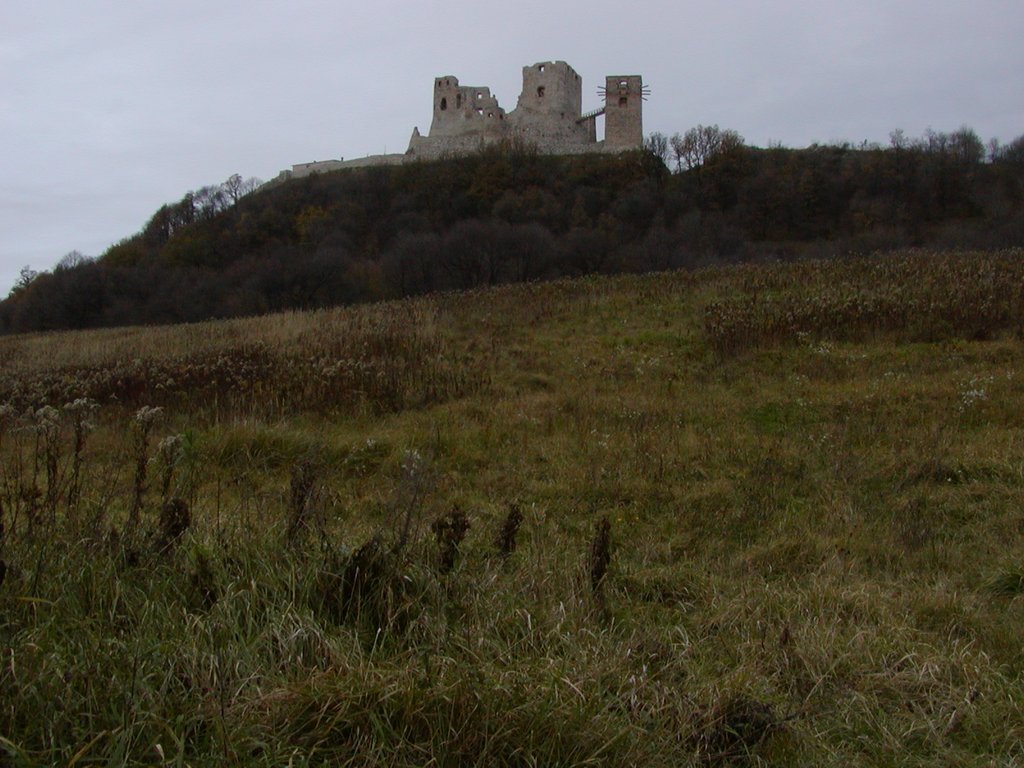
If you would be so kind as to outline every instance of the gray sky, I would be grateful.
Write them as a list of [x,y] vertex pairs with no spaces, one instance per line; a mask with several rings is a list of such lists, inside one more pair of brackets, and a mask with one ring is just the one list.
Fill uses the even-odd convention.
[[71,249],[92,255],[140,229],[157,207],[201,186],[222,181],[233,173],[268,179],[293,163],[405,150],[413,126],[429,130],[433,76],[453,73],[463,84],[489,86],[504,108],[513,109],[521,87],[521,66],[540,61],[566,59],[584,79],[584,110],[598,106],[596,91],[607,74],[641,74],[653,93],[645,107],[645,131],[680,132],[699,123],[737,130],[750,144],[801,147],[816,141],[887,141],[890,130],[901,128],[913,136],[971,125],[983,139],[1010,140],[1024,133],[1024,4],[1017,0],[864,0],[692,1],[608,0],[495,3],[473,0],[349,2],[345,0],[5,0],[0,5],[0,296],[5,295],[23,265],[49,269]]

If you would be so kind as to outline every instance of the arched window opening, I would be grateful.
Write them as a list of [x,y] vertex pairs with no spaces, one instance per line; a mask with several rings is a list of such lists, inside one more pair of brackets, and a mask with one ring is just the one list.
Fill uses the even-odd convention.
[[543,98],[545,95],[545,87],[540,85],[537,89],[537,94],[538,98]]
[[443,112],[447,109],[447,100],[446,98],[442,98],[440,104],[440,108]]
[[624,96],[623,96],[619,98],[619,107],[623,107],[627,106],[628,99]]

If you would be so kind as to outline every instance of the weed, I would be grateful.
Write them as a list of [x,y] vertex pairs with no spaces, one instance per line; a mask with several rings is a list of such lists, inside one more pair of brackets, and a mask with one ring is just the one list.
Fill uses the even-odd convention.
[[508,512],[498,533],[495,544],[498,556],[504,559],[509,557],[515,550],[517,543],[517,536],[523,521],[523,515],[518,503],[513,502],[509,504]]
[[165,437],[158,443],[157,454],[161,468],[160,498],[164,504],[171,498],[171,488],[174,476],[175,470],[182,459],[184,454],[184,435],[178,434]]
[[367,614],[374,620],[379,619],[389,579],[392,573],[392,566],[388,553],[384,550],[378,537],[374,537],[355,550],[343,571],[338,585],[340,598],[338,605],[340,615],[347,618]]
[[161,508],[159,520],[159,532],[156,546],[158,553],[164,554],[170,551],[191,525],[191,515],[188,503],[179,498],[173,498],[165,501]]
[[219,599],[220,594],[217,584],[217,579],[209,558],[204,552],[197,552],[195,559],[195,564],[189,578],[192,594],[199,609],[209,611]]
[[468,531],[470,524],[464,511],[457,505],[438,518],[432,523],[431,528],[439,549],[439,570],[442,575],[446,575],[452,571],[459,553],[459,548]]
[[319,467],[311,460],[307,459],[300,462],[293,467],[290,480],[289,517],[286,533],[286,540],[289,545],[296,545],[311,526],[316,525],[322,530],[322,523],[319,510],[321,502],[322,491]]
[[390,552],[394,555],[399,554],[407,545],[420,515],[424,499],[433,486],[435,480],[430,460],[414,449],[405,451],[401,464],[401,478],[392,501],[390,510],[397,532]]
[[149,448],[150,436],[155,423],[161,413],[161,409],[145,406],[137,411],[133,419],[135,439],[133,455],[135,470],[132,491],[132,498],[128,516],[128,528],[130,532],[136,530],[139,524],[145,496],[147,471],[149,460]]
[[86,436],[95,426],[92,419],[99,406],[96,402],[87,398],[80,398],[64,406],[65,412],[70,416],[72,424],[72,465],[67,494],[67,507],[69,516],[74,516],[78,509],[82,487],[82,467]]
[[56,521],[58,499],[60,495],[61,475],[60,471],[61,445],[60,415],[58,410],[50,406],[45,406],[36,411],[36,427],[37,433],[41,438],[41,445],[43,464],[45,469],[46,489],[43,502],[45,510],[49,513],[51,525]]

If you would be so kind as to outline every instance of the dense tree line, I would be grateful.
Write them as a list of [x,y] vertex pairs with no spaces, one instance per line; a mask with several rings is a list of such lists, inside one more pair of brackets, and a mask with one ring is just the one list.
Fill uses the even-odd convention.
[[987,149],[969,128],[911,139],[895,131],[889,146],[816,145],[803,150],[748,147],[735,132],[700,125],[680,136],[651,135],[644,151],[614,156],[551,157],[518,145],[496,146],[473,156],[399,166],[340,171],[269,185],[252,194],[255,183],[234,177],[220,186],[203,188],[159,209],[142,230],[93,260],[71,253],[49,273],[25,273],[0,308],[0,332],[186,321],[328,305],[584,273],[658,270],[748,259],[862,251],[909,245],[997,247],[1024,243],[1024,136],[1005,146],[993,142]]

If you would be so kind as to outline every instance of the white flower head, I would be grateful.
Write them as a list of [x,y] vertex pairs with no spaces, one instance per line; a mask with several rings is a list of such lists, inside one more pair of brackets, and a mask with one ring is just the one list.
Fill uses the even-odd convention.
[[170,460],[179,455],[182,449],[184,441],[184,435],[180,434],[174,434],[163,438],[158,444],[157,450],[160,455],[166,459]]
[[135,414],[133,418],[136,423],[140,425],[147,426],[153,424],[159,417],[162,413],[162,407],[141,406]]

